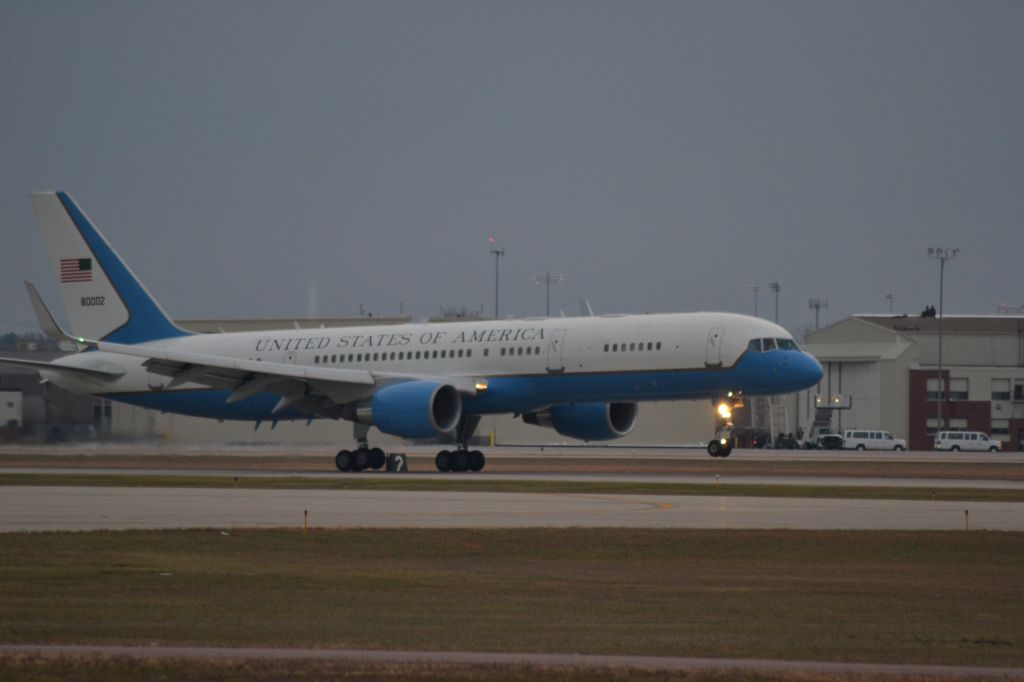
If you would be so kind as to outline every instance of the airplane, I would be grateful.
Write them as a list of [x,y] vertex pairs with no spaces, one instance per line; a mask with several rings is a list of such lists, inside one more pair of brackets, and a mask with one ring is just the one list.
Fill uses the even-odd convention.
[[481,471],[487,462],[483,453],[467,446],[483,414],[511,413],[526,422],[584,442],[610,440],[630,434],[637,422],[640,401],[710,400],[716,412],[715,432],[706,449],[712,457],[727,457],[735,446],[730,414],[747,396],[791,393],[817,384],[824,373],[816,358],[801,350],[785,329],[762,318],[719,312],[510,319],[205,334],[190,333],[176,325],[67,192],[30,193],[32,209],[58,278],[60,294],[69,318],[71,334],[60,327],[32,284],[25,282],[42,329],[54,338],[75,343],[78,352],[47,362],[0,358],[0,362],[34,368],[44,380],[73,392],[94,395],[150,409],[216,419],[261,421],[330,419],[352,421],[356,450],[340,449],[334,461],[341,472],[384,467],[384,451],[368,446],[369,427],[408,439],[455,438],[455,450],[439,450],[434,461],[439,472]]

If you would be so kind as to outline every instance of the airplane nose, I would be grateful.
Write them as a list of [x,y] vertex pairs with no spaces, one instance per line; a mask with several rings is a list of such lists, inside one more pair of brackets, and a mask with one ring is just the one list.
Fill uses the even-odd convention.
[[805,376],[806,386],[811,386],[820,382],[824,375],[823,368],[816,358],[808,353],[804,352],[801,370]]

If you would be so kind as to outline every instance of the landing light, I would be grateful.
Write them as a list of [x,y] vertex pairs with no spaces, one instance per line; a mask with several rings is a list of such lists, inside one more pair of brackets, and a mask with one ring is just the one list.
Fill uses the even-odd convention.
[[723,402],[718,405],[717,409],[718,413],[722,419],[727,419],[731,418],[731,408],[727,403]]
[[488,387],[488,383],[485,381],[478,381],[474,384],[477,391],[486,391]]
[[727,439],[723,438],[724,439],[720,439],[720,441],[723,446],[728,444],[726,443],[728,443]]

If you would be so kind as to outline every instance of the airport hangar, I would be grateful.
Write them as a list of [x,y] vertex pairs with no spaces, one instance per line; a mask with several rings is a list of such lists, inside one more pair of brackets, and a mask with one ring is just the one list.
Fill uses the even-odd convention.
[[[820,385],[789,396],[751,400],[734,414],[738,432],[807,433],[815,420],[829,420],[833,428],[879,428],[906,439],[911,450],[931,450],[937,414],[938,319],[901,316],[856,315],[809,334],[805,348],[819,359],[826,371]],[[342,446],[352,438],[348,424],[326,420],[271,423],[225,422],[161,413],[120,403],[69,394],[55,387],[39,387],[33,371],[0,367],[0,407],[12,405],[2,424],[13,419],[33,428],[37,437],[55,430],[76,437],[97,435],[117,439],[139,438],[180,443],[297,444]],[[945,316],[943,323],[943,374],[949,382],[948,402],[942,407],[947,429],[982,431],[1001,441],[1005,451],[1024,451],[1024,316]],[[642,403],[636,430],[614,444],[626,446],[665,445],[702,447],[714,430],[712,406],[705,401]],[[177,324],[198,333],[301,327],[306,328],[409,323],[409,317],[362,317],[306,320],[182,320]],[[501,445],[574,444],[551,430],[529,425],[508,415],[484,417],[477,431],[478,444],[486,445],[492,434]],[[403,440],[374,430],[370,440],[381,447],[397,447]],[[819,409],[819,405],[834,405],[837,397],[843,409]]]

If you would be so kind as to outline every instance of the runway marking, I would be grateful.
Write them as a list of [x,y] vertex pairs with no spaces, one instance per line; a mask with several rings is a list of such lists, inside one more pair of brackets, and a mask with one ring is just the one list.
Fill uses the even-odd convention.
[[62,656],[94,656],[154,659],[182,659],[205,660],[232,659],[255,660],[324,660],[381,663],[496,664],[530,666],[564,666],[582,668],[619,668],[673,671],[721,670],[754,671],[790,671],[812,673],[896,674],[951,677],[966,677],[1021,678],[1024,674],[1024,668],[978,667],[947,665],[865,663],[728,658],[698,658],[647,656],[487,652],[311,649],[154,646],[0,644],[0,654],[34,654],[51,657]]

